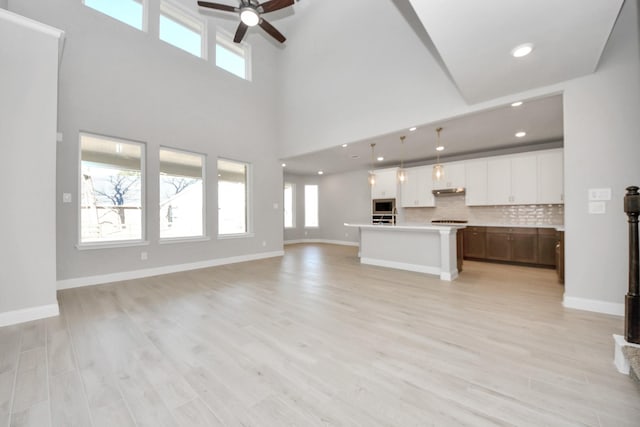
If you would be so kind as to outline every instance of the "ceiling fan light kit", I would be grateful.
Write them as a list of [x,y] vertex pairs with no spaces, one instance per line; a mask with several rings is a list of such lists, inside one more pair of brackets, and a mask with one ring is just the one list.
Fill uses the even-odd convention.
[[236,43],[241,43],[249,28],[258,25],[266,32],[280,43],[284,43],[286,40],[285,36],[281,33],[260,15],[279,10],[290,6],[294,4],[295,0],[271,0],[261,3],[256,0],[240,0],[239,6],[237,7],[216,3],[203,1],[198,1],[198,6],[228,12],[239,13],[240,21],[233,40]]

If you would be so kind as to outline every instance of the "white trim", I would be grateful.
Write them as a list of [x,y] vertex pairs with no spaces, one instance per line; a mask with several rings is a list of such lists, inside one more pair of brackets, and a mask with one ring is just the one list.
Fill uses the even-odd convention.
[[129,280],[193,270],[243,262],[283,256],[285,251],[275,251],[231,257],[208,260],[190,263],[165,266],[124,272],[59,280],[57,282],[57,289],[59,290],[89,286],[120,281]]
[[150,244],[149,241],[143,241],[139,240],[131,241],[115,241],[95,242],[79,243],[75,245],[76,249],[81,250],[111,249],[114,248],[135,247],[138,246],[147,246]]
[[588,299],[581,298],[564,295],[563,300],[563,306],[566,308],[570,308],[613,315],[620,316],[624,316],[625,309],[623,303],[614,303],[605,301]]
[[255,237],[255,234],[251,232],[247,233],[224,234],[218,234],[217,237],[218,240],[236,239],[247,238],[251,238]]
[[451,281],[455,280],[458,276],[458,273],[457,269],[451,272],[441,272],[440,275],[440,279],[446,281]]
[[4,9],[0,8],[0,19],[37,31],[46,35],[52,36],[58,38],[63,38],[65,33],[61,30],[56,28],[25,17],[21,15],[14,13]]
[[163,238],[159,239],[158,244],[162,245],[167,244],[183,243],[200,242],[210,241],[212,239],[208,236],[197,236],[193,237],[181,237]]
[[294,240],[289,240],[282,242],[286,245],[306,243],[315,243],[330,244],[346,246],[350,246],[359,247],[359,242],[343,241],[338,240],[320,239],[296,239]]
[[57,300],[54,304],[51,304],[33,307],[0,313],[0,327],[26,322],[50,317],[59,316],[59,308]]
[[440,276],[442,274],[440,268],[414,264],[392,261],[369,258],[361,258],[360,260],[362,264],[365,264],[391,268],[404,270],[422,273]]

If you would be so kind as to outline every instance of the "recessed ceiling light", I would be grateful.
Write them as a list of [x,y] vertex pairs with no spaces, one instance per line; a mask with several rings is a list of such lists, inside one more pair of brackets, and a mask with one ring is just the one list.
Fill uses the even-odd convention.
[[517,46],[511,51],[512,56],[516,58],[520,58],[528,55],[532,52],[533,48],[533,44],[529,43],[525,43]]
[[286,163],[282,163],[282,167],[286,167]]
[[351,155],[352,160],[353,159],[357,159],[361,157],[358,155]]
[[518,131],[520,132],[515,133],[515,136],[519,138],[521,138],[525,136],[526,136],[526,132],[522,131]]
[[321,170],[317,172],[319,176],[320,175],[323,175],[324,172]]
[[435,148],[437,149],[435,150],[440,151],[442,151],[446,148],[443,146],[439,146]]
[[522,101],[518,101],[511,104],[512,107],[517,107],[523,105],[523,102]]
[[412,127],[408,130],[412,132],[416,130],[418,128],[416,127]]
[[349,144],[342,144],[342,148],[346,148],[348,145]]
[[379,156],[378,158],[377,156],[377,161],[383,161],[384,159],[384,157],[383,156]]

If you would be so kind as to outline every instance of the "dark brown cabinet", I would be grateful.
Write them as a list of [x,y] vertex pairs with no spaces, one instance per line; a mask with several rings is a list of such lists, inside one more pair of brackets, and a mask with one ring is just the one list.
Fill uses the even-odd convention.
[[470,259],[508,262],[552,267],[556,266],[556,244],[558,240],[557,232],[553,229],[549,228],[521,227],[476,227],[470,226],[464,230],[464,257]]
[[507,261],[511,261],[511,246],[509,229],[501,227],[490,227],[487,229],[486,250],[486,254],[485,258],[490,260]]
[[464,258],[474,258],[483,259],[486,255],[486,227],[475,227],[471,226],[463,230],[464,242],[463,246],[464,250]]
[[559,239],[558,234],[559,232],[553,229],[538,228],[538,256],[537,263],[546,266],[556,266],[556,245]]

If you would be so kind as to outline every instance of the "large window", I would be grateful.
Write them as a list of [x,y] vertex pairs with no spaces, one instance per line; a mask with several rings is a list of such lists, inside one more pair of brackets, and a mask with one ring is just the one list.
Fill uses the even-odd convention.
[[251,80],[250,65],[250,46],[245,43],[235,44],[230,37],[218,31],[216,38],[216,66],[217,66],[237,76],[247,80]]
[[119,241],[143,240],[143,170],[144,144],[89,134],[80,134],[81,156],[80,243],[89,243]]
[[206,47],[205,43],[206,37],[204,23],[200,20],[168,2],[164,1],[161,2],[159,35],[160,39],[193,55],[202,58],[206,58]]
[[127,24],[139,30],[145,30],[145,0],[84,0],[84,4],[89,7]]
[[203,211],[204,205],[204,193],[203,189],[204,175],[204,155],[190,153],[164,148],[160,148],[160,239],[173,238],[199,237],[204,235]]
[[289,183],[284,183],[284,228],[291,228],[295,227],[295,212],[294,208],[295,204],[295,184]]
[[318,202],[318,185],[305,185],[305,227],[319,227]]
[[247,163],[240,162],[222,159],[218,159],[218,235],[225,235],[241,234],[249,232],[248,217],[248,193],[249,173],[250,169]]

